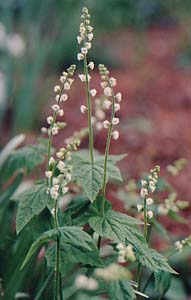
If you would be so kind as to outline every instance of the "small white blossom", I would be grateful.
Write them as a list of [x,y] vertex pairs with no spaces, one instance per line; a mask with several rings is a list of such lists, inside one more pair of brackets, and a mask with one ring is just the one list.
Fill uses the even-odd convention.
[[97,122],[96,124],[96,128],[98,131],[102,130],[103,126],[104,125],[100,122]]
[[119,111],[120,109],[120,104],[119,103],[115,103],[114,106],[115,112]]
[[55,159],[52,157],[50,157],[49,161],[49,165],[51,165],[55,163]]
[[110,79],[110,83],[112,87],[116,86],[116,79],[112,77]]
[[89,62],[88,66],[92,71],[94,68],[94,62],[90,61],[92,62]]
[[103,89],[107,87],[108,83],[107,81],[104,81],[100,83],[100,84]]
[[151,192],[152,193],[155,191],[156,187],[156,185],[154,181],[149,181],[149,189]]
[[90,89],[90,93],[92,97],[96,96],[97,92],[97,90],[96,89],[92,89],[91,91]]
[[83,113],[84,114],[88,109],[85,105],[81,105],[80,108],[81,113]]
[[58,114],[59,116],[63,116],[64,115],[64,111],[65,110],[62,109],[58,110]]
[[48,179],[50,179],[51,178],[53,174],[52,171],[46,171],[45,174]]
[[143,198],[147,196],[148,194],[148,190],[146,188],[142,188],[140,192],[141,198]]
[[153,199],[151,198],[147,198],[146,201],[147,205],[152,205],[153,203]]
[[82,49],[81,47],[81,53],[86,55],[88,52],[87,48],[83,47]]
[[103,110],[99,109],[95,111],[95,113],[96,117],[100,120],[103,120],[105,117],[105,112]]
[[77,59],[80,61],[84,59],[84,55],[82,53],[78,53],[77,55]]
[[[90,33],[87,35],[89,41],[91,41],[93,39],[93,33]],[[89,26],[90,27],[90,26]],[[90,29],[90,28],[89,29]]]
[[149,219],[153,218],[153,213],[150,209],[147,213],[147,215]]
[[54,135],[57,135],[59,130],[57,126],[53,126],[51,131],[52,131],[53,136]]
[[67,81],[64,85],[64,89],[66,90],[70,90],[70,83],[68,82]]
[[58,162],[57,167],[62,174],[65,170],[65,163],[63,161],[59,161],[59,164]]
[[60,102],[64,102],[67,101],[68,97],[68,95],[66,94],[62,94],[60,98]]
[[119,132],[116,130],[112,132],[112,136],[114,140],[117,140],[119,137]]
[[111,101],[107,100],[105,100],[104,103],[104,107],[107,109],[109,109],[112,103]]
[[47,128],[46,127],[42,127],[41,130],[42,135],[43,134],[47,133]]
[[183,246],[181,242],[180,241],[176,241],[175,244],[176,249],[181,252],[183,248]]
[[119,101],[117,102],[121,102],[122,99],[122,95],[119,91],[115,96],[115,98]]
[[119,118],[114,117],[112,120],[112,124],[115,125],[119,124]]
[[137,208],[138,212],[141,212],[143,209],[143,205],[139,204],[137,204]]
[[52,105],[53,112],[54,111],[56,112],[60,109],[59,105],[56,104]]
[[59,179],[56,177],[55,176],[52,180],[54,186],[59,184]]
[[79,44],[83,41],[81,40],[83,40],[81,36],[77,36],[78,45]]
[[82,82],[85,82],[86,80],[86,76],[83,74],[79,74],[78,76]]
[[109,97],[110,96],[112,96],[112,91],[110,87],[106,87],[105,89],[104,87],[104,94]]
[[147,185],[147,181],[142,179],[141,181],[141,185],[142,187],[146,187]]
[[59,187],[58,189],[56,184],[55,186],[53,186],[50,190],[50,194],[52,198],[56,200],[57,199],[59,195],[58,191]]
[[108,120],[105,120],[103,123],[103,127],[107,129],[109,127],[110,123]]
[[56,85],[54,88],[54,92],[56,92],[56,93],[61,91],[61,89],[59,85]]
[[64,83],[66,79],[66,77],[65,76],[61,76],[60,79],[61,82]]
[[87,50],[88,49],[91,49],[91,42],[86,42],[85,46]]
[[69,189],[68,187],[63,187],[62,189],[62,193],[63,195],[67,193]]

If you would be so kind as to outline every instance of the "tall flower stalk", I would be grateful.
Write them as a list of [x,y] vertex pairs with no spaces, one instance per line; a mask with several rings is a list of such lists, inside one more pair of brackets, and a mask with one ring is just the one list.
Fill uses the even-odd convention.
[[[94,161],[93,146],[93,134],[92,121],[92,117],[91,96],[90,85],[89,83],[91,78],[89,74],[89,68],[93,70],[94,66],[93,62],[92,62],[88,64],[87,56],[88,54],[89,49],[91,49],[91,42],[93,38],[93,34],[92,32],[93,28],[90,24],[90,15],[87,8],[84,7],[82,10],[82,16],[81,14],[82,21],[80,25],[79,36],[77,37],[78,43],[83,45],[83,46],[77,56],[78,60],[83,60],[84,70],[84,74],[80,74],[79,77],[82,81],[86,83],[87,106],[88,116],[89,141],[89,145],[90,157],[92,165],[93,165]],[[82,108],[82,113],[83,111],[83,106]],[[86,108],[84,105],[84,109]]]
[[[63,72],[60,78],[61,85],[56,85],[54,88],[54,92],[56,93],[55,98],[56,104],[52,105],[53,115],[47,116],[47,123],[50,125],[48,129],[42,127],[42,132],[47,132],[49,137],[48,143],[47,164],[47,169],[45,173],[47,180],[47,192],[53,200],[54,202],[52,211],[52,215],[54,220],[54,227],[57,233],[56,238],[55,268],[55,273],[54,296],[54,300],[62,299],[62,289],[60,283],[61,280],[59,267],[60,253],[60,241],[59,232],[58,209],[58,201],[60,193],[64,194],[68,191],[68,187],[66,186],[71,179],[70,166],[66,166],[63,160],[66,159],[70,159],[70,148],[75,148],[70,145],[67,146],[67,149],[61,148],[57,154],[57,159],[51,157],[51,151],[53,136],[58,134],[60,129],[64,128],[66,124],[62,122],[57,121],[57,117],[60,116],[60,117],[64,115],[64,110],[60,106],[61,102],[67,102],[68,96],[65,92],[70,89],[71,85],[73,81],[72,77],[76,68],[75,65],[71,65],[67,70],[67,72]],[[54,175],[56,168],[60,173],[58,176]]]

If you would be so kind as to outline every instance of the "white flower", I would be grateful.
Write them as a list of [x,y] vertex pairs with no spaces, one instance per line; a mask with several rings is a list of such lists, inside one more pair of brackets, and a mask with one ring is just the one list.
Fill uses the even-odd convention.
[[82,53],[78,53],[77,55],[77,59],[80,61],[84,59],[84,55]]
[[155,182],[154,181],[150,181],[149,184],[149,189],[151,192],[152,193],[155,191],[156,187]]
[[58,133],[58,127],[57,126],[53,126],[52,129],[52,133],[53,135],[57,135]]
[[5,44],[7,48],[11,55],[17,57],[21,56],[24,52],[26,47],[25,41],[23,39],[19,34],[15,33],[13,34],[9,34],[11,35],[6,36]]
[[89,62],[88,66],[92,71],[94,68],[94,62],[90,61],[92,62]]
[[58,162],[57,167],[61,173],[65,172],[65,163],[63,161],[59,161],[59,164]]
[[88,109],[85,105],[81,105],[80,108],[81,113],[83,113],[84,114]]
[[146,187],[147,185],[147,181],[142,179],[141,181],[141,185],[142,187]]
[[153,218],[153,213],[150,209],[147,213],[147,215],[149,219]]
[[88,278],[84,275],[80,275],[76,278],[75,283],[76,287],[79,288],[86,288],[88,280]]
[[54,92],[56,92],[56,93],[61,91],[61,89],[59,85],[56,85],[54,88]]
[[66,79],[66,77],[65,76],[61,76],[60,79],[61,82],[64,83]]
[[109,82],[104,81],[100,83],[100,84],[103,89],[107,87],[108,83]]
[[87,288],[86,286],[87,290],[92,291],[97,289],[98,287],[98,283],[94,278],[90,278],[88,279]]
[[95,111],[95,113],[96,117],[100,120],[103,120],[105,117],[105,112],[103,110],[99,109]]
[[146,201],[147,205],[152,205],[153,203],[153,199],[151,198],[147,198]]
[[96,121],[96,120],[95,116],[92,116],[91,119],[91,123],[94,125]]
[[60,159],[62,159],[64,157],[64,153],[61,151],[60,151],[56,153],[57,157]]
[[82,49],[81,47],[81,53],[86,55],[88,52],[87,48],[83,47]]
[[107,100],[106,101],[105,99],[104,104],[105,109],[109,109],[112,103],[111,101]]
[[183,247],[182,243],[180,241],[176,241],[175,244],[175,246],[178,251],[182,251]]
[[49,161],[49,165],[51,165],[55,163],[55,159],[52,157],[50,157]]
[[104,87],[104,94],[109,97],[110,96],[112,96],[112,91],[110,87],[106,87],[105,89]]
[[58,111],[58,115],[60,116],[63,116],[64,115],[64,111],[65,110],[61,109]]
[[136,260],[135,255],[133,251],[133,249],[131,245],[128,245],[126,248],[126,258],[132,261],[135,261]]
[[60,101],[60,97],[61,97],[58,93],[55,97],[56,102],[59,102]]
[[59,187],[57,189],[57,185],[53,186],[50,190],[50,194],[52,198],[56,200],[57,199],[59,195],[58,191]]
[[119,255],[118,258],[118,263],[125,263],[126,261],[125,257],[123,255]]
[[143,205],[139,204],[137,204],[137,208],[138,212],[141,212],[143,209]]
[[117,102],[121,102],[122,96],[122,95],[119,91],[115,96],[115,98],[119,101]]
[[67,90],[71,89],[70,88],[70,83],[68,82],[67,81],[64,85],[64,89]]
[[55,176],[52,180],[54,186],[59,184],[59,179],[56,177]]
[[82,82],[85,82],[86,80],[86,76],[83,74],[79,74],[78,76]]
[[115,116],[112,120],[112,124],[115,125],[119,124],[119,118],[115,118]]
[[90,42],[86,42],[85,46],[87,50],[88,49],[91,49],[91,43]]
[[68,97],[68,95],[66,94],[62,94],[60,98],[60,102],[64,102],[67,101]]
[[46,171],[45,174],[48,179],[50,179],[51,178],[53,174],[52,171]]
[[68,187],[63,187],[62,189],[62,193],[63,195],[67,193],[69,189]]
[[52,106],[53,111],[57,112],[60,108],[59,105],[55,104]]
[[142,188],[140,192],[141,198],[146,198],[144,197],[148,195],[148,190],[146,188]]
[[114,140],[117,140],[119,137],[119,132],[116,130],[112,132],[112,136]]
[[[89,33],[87,36],[89,41],[91,41],[93,38],[93,33]],[[89,25],[89,27],[90,27],[90,26]]]
[[118,250],[123,250],[125,246],[123,243],[118,243],[116,247]]
[[112,87],[116,86],[116,79],[112,77],[110,79],[110,83]]
[[98,131],[102,130],[103,126],[104,125],[100,122],[97,122],[96,124],[96,128]]
[[79,44],[83,41],[81,40],[83,40],[81,36],[77,36],[78,45]]
[[157,210],[160,215],[167,215],[168,214],[168,210],[165,206],[164,208],[164,204],[163,206],[162,204],[158,206]]
[[107,129],[109,127],[110,123],[108,120],[105,120],[103,123],[103,127]]
[[115,103],[114,106],[115,112],[119,111],[120,109],[120,104],[119,103]]
[[47,133],[47,128],[46,127],[42,127],[41,130],[42,135],[43,134]]
[[90,89],[90,93],[92,97],[96,96],[97,92],[97,90],[96,89],[92,89],[91,91]]

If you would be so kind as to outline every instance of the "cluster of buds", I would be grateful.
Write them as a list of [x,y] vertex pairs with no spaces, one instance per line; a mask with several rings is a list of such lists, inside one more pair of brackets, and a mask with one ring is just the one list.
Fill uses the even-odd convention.
[[93,32],[92,34],[93,28],[90,23],[90,15],[88,9],[84,7],[82,10],[82,16],[81,14],[82,21],[80,25],[79,34],[77,37],[78,44],[83,44],[83,46],[81,49],[80,53],[78,53],[77,58],[79,60],[83,60],[86,56],[88,53],[89,49],[91,49],[91,42],[93,38]]
[[48,116],[47,118],[47,122],[49,126],[48,130],[46,127],[41,128],[42,133],[48,133],[48,135],[56,135],[58,134],[60,129],[63,129],[66,125],[66,123],[57,121],[57,116],[63,117],[62,116],[64,115],[64,111],[60,106],[61,103],[67,101],[68,99],[68,94],[65,92],[71,89],[70,88],[72,84],[74,79],[72,78],[71,78],[74,74],[76,67],[75,65],[71,65],[67,70],[66,72],[64,71],[61,76],[60,79],[61,84],[54,87],[55,99],[56,103],[52,105],[53,115]]
[[174,212],[177,213],[181,210],[187,208],[189,206],[189,202],[185,201],[176,200],[177,198],[177,193],[174,192],[169,194],[168,198],[165,199],[163,203],[158,206],[157,210],[160,216],[161,215],[166,215],[170,212]]
[[118,251],[119,249],[118,262],[120,263],[124,263],[128,261],[128,260],[132,261],[132,262],[136,260],[135,255],[133,251],[133,249],[131,245],[129,245],[127,246],[122,243],[120,243],[116,246],[116,247]]
[[[158,175],[160,171],[160,166],[155,166],[153,170],[152,168],[150,171],[150,175],[149,175],[147,180],[141,180],[141,188],[140,195],[145,201],[147,206],[151,205],[153,204],[153,200],[150,196],[149,198],[149,193],[153,193],[154,192],[156,188],[156,184],[158,179]],[[153,212],[154,211],[150,210],[146,212],[149,219],[153,218]],[[139,204],[138,203],[137,208],[139,212],[143,210],[143,205]]]
[[[119,118],[115,117],[115,113],[120,110],[121,94],[121,93],[114,94],[114,90],[113,89],[116,85],[116,79],[112,77],[109,77],[109,72],[107,68],[102,64],[99,65],[99,70],[101,77],[101,86],[103,89],[104,95],[106,98],[104,102],[105,108],[109,110],[111,106],[111,116],[110,121],[108,120],[104,120],[102,124],[104,128],[108,129],[110,128],[113,139],[116,140],[119,138],[119,133],[117,130],[113,130],[113,126],[115,126],[119,124]],[[101,109],[97,114],[101,115]],[[106,113],[103,111],[102,116]]]
[[181,252],[185,246],[191,246],[191,236],[188,236],[190,237],[183,239],[185,240],[177,241],[175,242],[175,246],[177,250]]
[[182,169],[183,169],[187,162],[187,160],[183,158],[181,158],[179,159],[173,162],[175,163],[172,164],[167,166],[167,170],[171,175],[176,176],[177,176]]
[[47,189],[47,193],[50,194],[51,198],[55,200],[58,199],[60,193],[61,191],[63,196],[64,195],[68,192],[69,188],[67,186],[70,182],[72,178],[71,174],[72,166],[68,164],[65,163],[65,159],[67,161],[71,160],[71,153],[72,151],[76,151],[80,143],[79,139],[72,142],[72,143],[67,145],[66,148],[61,148],[60,147],[59,152],[56,153],[57,157],[57,159],[53,158],[55,157],[50,157],[49,163],[49,167],[48,171],[44,172],[49,182],[51,187]]
[[130,279],[131,277],[131,275],[129,271],[121,266],[117,264],[113,263],[105,268],[97,268],[95,272],[95,275],[98,277],[107,281],[113,281],[123,279]]
[[[74,135],[70,137],[66,139],[65,138],[65,142],[68,146],[68,144],[75,144],[77,142],[79,145],[81,141],[81,140],[88,135],[88,128],[83,128],[79,131],[76,131],[72,134]],[[78,144],[77,147],[79,146]]]
[[96,280],[93,278],[88,278],[88,277],[84,275],[80,275],[76,278],[75,283],[76,287],[79,289],[85,289],[90,291],[95,290],[98,288],[98,284],[97,280]]

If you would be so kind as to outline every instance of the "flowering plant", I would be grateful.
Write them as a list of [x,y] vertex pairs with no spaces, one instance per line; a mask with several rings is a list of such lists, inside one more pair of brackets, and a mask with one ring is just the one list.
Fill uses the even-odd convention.
[[[8,160],[5,175],[6,179],[16,171],[23,176],[23,169],[28,173],[44,161],[46,156],[47,161],[44,179],[38,180],[34,186],[13,196],[14,200],[18,201],[18,209],[16,219],[16,231],[19,236],[30,230],[31,226],[43,220],[39,230],[23,261],[19,266],[22,273],[40,250],[39,256],[46,257],[46,264],[41,272],[45,275],[35,297],[35,300],[43,298],[56,300],[69,299],[101,299],[105,295],[114,300],[149,298],[145,292],[151,277],[147,281],[143,280],[146,268],[150,270],[151,274],[155,279],[155,285],[161,290],[156,293],[161,300],[167,290],[170,274],[178,274],[168,263],[167,258],[149,246],[149,229],[153,223],[154,213],[148,207],[154,203],[151,194],[155,192],[159,177],[160,167],[155,165],[146,179],[141,180],[140,194],[142,203],[137,204],[137,210],[144,218],[135,217],[113,210],[110,201],[106,197],[107,182],[112,179],[122,181],[121,173],[116,163],[126,155],[110,155],[110,143],[119,139],[119,132],[115,127],[120,123],[117,113],[120,109],[121,93],[116,91],[116,79],[110,76],[108,69],[102,64],[99,65],[103,95],[100,99],[95,99],[93,108],[92,99],[97,95],[97,90],[91,86],[91,73],[94,68],[94,63],[88,60],[88,53],[92,46],[93,33],[88,8],[83,8],[79,34],[77,40],[81,47],[80,51],[77,55],[77,59],[83,62],[84,72],[78,75],[79,79],[85,84],[87,99],[87,103],[83,103],[80,108],[81,114],[87,114],[88,128],[84,128],[65,140],[65,145],[57,150],[53,149],[53,137],[66,127],[66,123],[59,120],[65,115],[63,106],[68,99],[68,93],[73,83],[76,66],[72,65],[60,75],[60,83],[54,87],[55,102],[52,106],[53,114],[47,117],[48,126],[41,129],[43,135],[47,135],[47,140],[41,138],[37,145],[27,146],[12,153]],[[104,156],[94,151],[94,130],[107,130],[106,146]],[[81,141],[88,134],[89,146],[89,151],[79,149]],[[176,246],[180,251],[185,246],[190,244],[190,237],[183,241],[176,242]],[[9,299],[5,291],[5,299]]]

